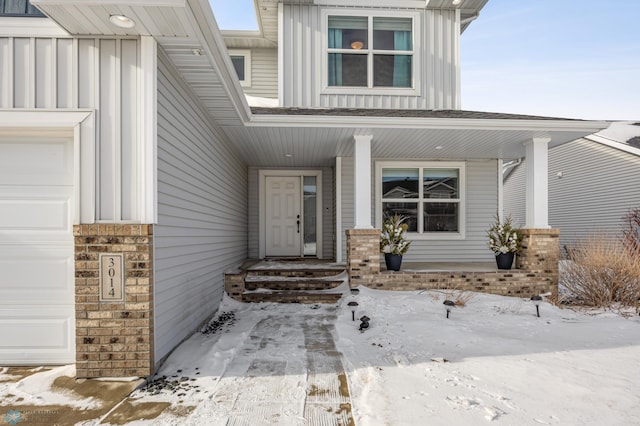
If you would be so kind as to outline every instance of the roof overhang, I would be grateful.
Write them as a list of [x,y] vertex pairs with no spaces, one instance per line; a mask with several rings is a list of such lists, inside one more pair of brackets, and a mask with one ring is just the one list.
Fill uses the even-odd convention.
[[[226,130],[248,164],[256,166],[299,167],[324,166],[333,164],[335,157],[351,157],[353,153],[353,143],[355,135],[372,135],[372,157],[390,159],[433,159],[450,160],[512,158],[519,158],[525,156],[525,143],[536,138],[545,138],[549,140],[549,147],[553,147],[596,132],[607,126],[606,122],[559,119],[462,111],[410,111],[434,116],[399,117],[381,110],[358,110],[358,116],[348,110],[309,109],[302,113],[284,109],[275,108],[271,109],[255,109],[250,120],[243,127]],[[445,117],[449,113],[467,118]]]
[[[413,159],[471,159],[518,158],[524,156],[524,143],[538,137],[549,138],[551,147],[594,133],[609,123],[463,111],[358,110],[340,109],[250,109],[231,63],[224,41],[207,0],[31,0],[43,11],[71,34],[101,36],[152,36],[158,41],[160,54],[172,62],[177,71],[190,87],[213,123],[224,132],[248,165],[270,167],[320,167],[334,164],[336,156],[350,157],[353,152],[353,136],[365,134],[372,136],[372,154],[374,158]],[[128,30],[116,28],[108,23],[110,14],[124,14],[136,21],[136,27]],[[473,2],[484,4],[485,0],[463,0],[467,3]]]

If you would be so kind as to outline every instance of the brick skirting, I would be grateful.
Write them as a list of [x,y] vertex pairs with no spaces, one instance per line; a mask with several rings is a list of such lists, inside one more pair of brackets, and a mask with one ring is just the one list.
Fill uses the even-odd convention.
[[347,270],[351,287],[356,287],[360,285],[383,290],[409,290],[454,289],[483,292],[508,296],[528,297],[549,292],[556,296],[558,289],[559,230],[551,229],[523,229],[519,230],[523,235],[523,249],[520,255],[516,256],[516,269],[508,270],[455,272],[413,271],[380,271],[379,230],[352,229],[346,231],[347,241]]
[[[76,378],[144,376],[152,375],[154,369],[153,350],[153,226],[128,224],[74,225],[75,251],[76,353]],[[123,301],[100,301],[100,270],[99,259],[101,253],[123,254],[124,286]]]

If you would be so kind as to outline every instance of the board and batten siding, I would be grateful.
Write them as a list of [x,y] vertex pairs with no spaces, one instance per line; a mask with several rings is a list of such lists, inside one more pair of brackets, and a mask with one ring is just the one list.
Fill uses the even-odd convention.
[[276,99],[278,98],[278,68],[277,49],[255,48],[251,50],[251,85],[248,87],[243,87],[245,93],[251,96]]
[[220,131],[213,127],[203,108],[163,53],[159,50],[158,62],[158,223],[154,228],[155,255],[154,260],[155,358],[158,363],[177,345],[191,334],[208,318],[216,312],[224,291],[224,271],[239,264],[247,258],[247,168]]
[[134,221],[139,219],[141,191],[137,179],[138,139],[139,81],[140,43],[138,39],[126,39],[18,37],[2,37],[0,41],[0,108],[27,111],[40,110],[93,110],[95,115],[96,151],[96,211],[95,220],[108,221]]
[[[486,232],[493,221],[498,207],[497,160],[470,160],[465,162],[466,166],[466,196],[465,217],[466,231],[464,240],[414,240],[404,259],[409,262],[458,262],[491,261],[494,257],[487,244]],[[353,158],[342,158],[342,216],[343,232],[353,226],[354,221],[353,166]],[[343,259],[346,259],[346,243],[343,235],[342,240]],[[372,204],[372,217],[373,219],[377,201],[374,196]],[[378,228],[382,225],[374,223],[374,227]],[[372,181],[376,173],[372,173]],[[375,159],[380,162],[385,159]],[[372,184],[375,188],[375,180]]]
[[[415,51],[419,51],[419,75],[414,76],[418,86],[419,95],[406,96],[372,95],[323,94],[323,54],[323,36],[322,10],[333,8],[317,6],[284,4],[283,11],[281,48],[282,52],[282,102],[284,107],[336,107],[402,109],[460,109],[459,66],[459,25],[456,21],[456,12],[452,10],[416,10],[419,15],[421,34],[416,39]],[[393,9],[375,9],[382,15],[392,13]]]
[[[322,209],[323,213],[322,222],[322,229],[323,233],[322,238],[322,259],[335,259],[335,202],[334,198],[335,190],[334,169],[330,167],[306,169],[309,170],[322,170]],[[260,168],[251,166],[248,170],[249,193],[248,198],[248,218],[249,222],[248,227],[249,232],[248,243],[248,252],[249,258],[255,259],[259,258],[259,171],[269,169],[264,167]],[[271,170],[288,170],[281,168],[274,168]],[[305,168],[295,168],[295,170],[305,170]]]

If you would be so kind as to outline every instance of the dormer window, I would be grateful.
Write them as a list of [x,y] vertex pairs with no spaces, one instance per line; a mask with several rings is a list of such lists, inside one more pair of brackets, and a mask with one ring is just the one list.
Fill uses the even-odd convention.
[[242,87],[251,87],[251,54],[250,50],[229,50],[230,58],[239,79]]
[[414,18],[409,16],[333,15],[327,14],[327,87],[332,88],[348,87],[373,89],[380,88],[412,88],[413,84],[415,52],[414,47]]

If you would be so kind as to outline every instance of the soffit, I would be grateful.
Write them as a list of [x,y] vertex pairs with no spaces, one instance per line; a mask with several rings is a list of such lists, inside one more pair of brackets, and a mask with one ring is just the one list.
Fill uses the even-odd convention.
[[549,138],[551,147],[591,134],[604,127],[607,123],[554,119],[522,119],[495,118],[438,118],[410,117],[404,118],[382,117],[375,114],[369,117],[355,116],[332,117],[320,116],[280,116],[278,121],[273,115],[254,114],[250,123],[245,127],[225,128],[226,133],[233,142],[246,163],[251,166],[288,167],[316,167],[333,165],[337,156],[348,157],[353,156],[353,141],[355,135],[372,135],[372,157],[390,159],[418,159],[459,160],[472,159],[519,158],[525,155],[525,143],[535,137]]
[[[159,46],[191,88],[211,117],[212,122],[222,126],[240,126],[248,116],[248,107],[211,9],[208,0],[33,0],[32,3],[42,10],[69,33],[82,36],[153,36],[157,41]],[[119,28],[109,23],[109,17],[114,14],[123,14],[136,22],[135,27],[130,29]]]

